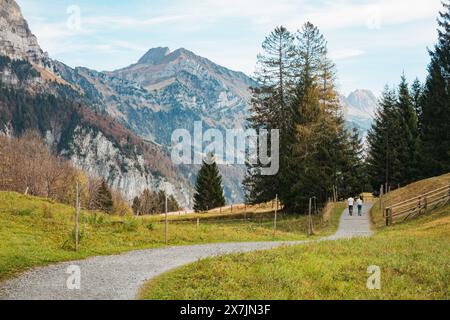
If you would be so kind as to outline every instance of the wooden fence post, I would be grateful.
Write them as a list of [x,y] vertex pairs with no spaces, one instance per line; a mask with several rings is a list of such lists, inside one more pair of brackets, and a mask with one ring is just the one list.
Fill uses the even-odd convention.
[[167,191],[165,194],[165,244],[168,245],[168,200]]
[[312,233],[312,223],[311,218],[312,218],[311,214],[312,208],[312,198],[310,198],[309,201],[309,206],[308,223],[308,229],[307,236],[310,237]]
[[76,185],[76,195],[75,214],[75,227],[74,231],[75,245],[75,251],[78,251],[79,241],[79,183],[77,180]]
[[[277,209],[275,209],[274,220],[274,236],[275,236],[277,228]],[[276,201],[278,201],[278,195],[276,195]]]
[[387,208],[386,211],[386,226],[391,226],[393,222],[393,210],[391,208]]

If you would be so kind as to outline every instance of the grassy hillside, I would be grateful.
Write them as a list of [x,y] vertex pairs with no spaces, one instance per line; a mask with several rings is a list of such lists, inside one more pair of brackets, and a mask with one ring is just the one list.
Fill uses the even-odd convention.
[[[402,201],[407,200],[445,186],[450,184],[450,173],[441,176],[419,181],[394,191],[388,194],[384,198],[385,206],[393,205]],[[385,224],[385,220],[380,209],[380,202],[378,201],[375,205],[372,210],[372,218],[373,222],[376,227],[383,227]]]
[[[73,252],[73,224],[74,208],[47,200],[14,193],[0,192],[0,280],[33,266],[45,265],[54,262],[80,259],[92,256],[114,254],[137,249],[159,247],[164,245],[164,224],[159,217],[119,217],[109,216],[102,213],[82,212],[80,218],[80,228],[81,238],[80,249],[78,253]],[[262,213],[246,213],[247,220],[238,219],[242,213],[237,212],[231,216],[208,215],[204,216],[194,215],[170,217],[169,236],[171,245],[180,245],[216,242],[247,241],[298,240],[305,239],[304,229],[306,225],[305,217],[300,216],[281,219],[277,233],[273,232],[272,214],[266,211]],[[332,233],[337,217],[333,218],[330,224],[322,222],[320,217],[316,217],[317,235]],[[333,212],[339,216],[341,207]],[[197,218],[201,218],[199,227],[197,227]]]
[[[142,299],[339,299],[450,299],[450,207],[446,206],[416,220],[389,228],[383,228],[372,238],[317,243],[295,247],[283,248],[264,252],[234,255],[218,258],[207,259],[164,275],[149,283],[142,291]],[[368,290],[366,284],[368,279],[367,268],[373,265],[380,266],[381,272],[382,290]]]

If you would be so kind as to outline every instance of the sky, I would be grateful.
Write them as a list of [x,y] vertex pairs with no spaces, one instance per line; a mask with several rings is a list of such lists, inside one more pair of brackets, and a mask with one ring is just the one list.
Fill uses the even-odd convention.
[[345,95],[356,89],[369,89],[378,95],[386,85],[397,85],[403,72],[410,82],[417,77],[424,81],[429,58],[427,48],[432,48],[437,40],[437,16],[442,7],[439,0],[235,0],[41,0],[17,0],[32,31],[37,37],[42,48],[53,58],[61,61],[72,67],[82,66],[101,71],[118,69],[134,63],[152,47],[168,47],[173,50],[183,47],[230,69],[244,72],[251,76],[255,69],[257,55],[262,51],[261,44],[266,36],[277,26],[283,25],[293,32],[301,28],[305,22],[310,21],[318,27],[327,39],[330,54],[337,66],[339,90]]

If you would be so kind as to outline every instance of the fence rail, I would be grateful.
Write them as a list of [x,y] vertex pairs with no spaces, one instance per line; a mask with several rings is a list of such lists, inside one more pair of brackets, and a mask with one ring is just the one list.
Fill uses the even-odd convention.
[[450,201],[450,185],[448,185],[416,197],[400,202],[387,208],[386,209],[386,225],[389,226],[395,223],[402,222],[407,220],[412,219],[425,212],[446,204]]

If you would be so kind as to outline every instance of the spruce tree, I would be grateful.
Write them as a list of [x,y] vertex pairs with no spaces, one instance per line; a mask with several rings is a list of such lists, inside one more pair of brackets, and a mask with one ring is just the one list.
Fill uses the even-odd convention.
[[399,174],[400,178],[399,184],[403,186],[415,181],[419,174],[418,166],[419,148],[420,144],[419,143],[418,118],[405,76],[403,75],[399,86],[397,106],[399,117],[400,125],[398,134],[395,138],[397,147],[396,151],[399,158],[398,161],[403,165],[398,169],[400,170]]
[[450,66],[450,1],[446,0],[443,4],[444,8],[438,20],[439,28],[438,30],[439,36],[438,42],[432,52],[430,50],[431,62],[428,68],[428,75],[425,86],[424,96],[422,132],[424,167],[423,169],[426,176],[435,176],[450,172]]
[[194,197],[194,210],[197,212],[207,211],[216,208],[225,206],[225,201],[223,189],[222,184],[222,178],[219,171],[217,164],[213,160],[209,159],[210,160],[203,161],[203,164],[198,174],[197,180],[195,188],[196,191]]
[[[253,95],[252,99],[251,116],[249,120],[249,127],[256,130],[265,129],[276,129],[280,130],[280,158],[282,159],[289,153],[287,140],[292,136],[293,120],[290,100],[293,83],[293,78],[292,67],[294,51],[294,37],[285,27],[281,26],[274,29],[271,33],[264,41],[262,45],[263,53],[258,56],[258,64],[256,75],[259,86],[252,88]],[[279,175],[271,176],[262,176],[258,169],[259,165],[247,164],[247,173],[246,178],[243,183],[246,191],[246,203],[259,203],[266,202],[275,198],[278,189],[281,183]]]
[[96,202],[98,205],[98,209],[99,209],[105,212],[110,213],[113,211],[113,201],[112,194],[105,180],[103,180],[99,187],[97,194],[97,198]]
[[397,96],[395,91],[386,86],[379,103],[379,107],[372,127],[369,131],[367,139],[368,147],[367,167],[369,172],[370,182],[374,190],[378,190],[381,185],[389,187],[394,186],[400,183],[401,179],[400,173],[402,164],[399,162],[399,158],[397,153],[398,145],[398,140],[396,137],[400,136],[400,118],[397,106]]
[[132,209],[135,215],[139,215],[141,214],[140,210],[141,212],[141,205],[139,197],[136,196],[133,200]]
[[332,189],[341,170],[335,165],[342,156],[344,122],[339,110],[340,106],[337,97],[334,80],[334,66],[327,57],[327,43],[317,27],[307,22],[297,36],[295,63],[296,86],[293,96],[293,103],[295,130],[291,140],[292,144],[290,148],[292,152],[282,164],[281,173],[285,187],[280,189],[280,197],[287,211],[304,213],[308,205],[309,197],[317,197],[319,204],[323,204],[332,195]]
[[305,213],[310,197],[316,197],[320,207],[333,193],[333,187],[345,179],[343,170],[350,137],[344,128],[344,123],[335,83],[335,66],[328,57],[327,44],[317,27],[307,22],[296,35],[294,42],[292,35],[284,28],[278,28],[267,38],[263,47],[265,51],[259,58],[259,86],[254,91],[250,122],[252,128],[280,129],[280,171],[275,177],[264,177],[260,175],[257,166],[248,166],[248,176],[244,183],[247,193],[247,201],[253,203],[262,202],[273,199],[277,193],[287,213]]
[[339,193],[342,197],[347,198],[350,196],[355,196],[363,192],[366,186],[367,178],[364,161],[364,146],[358,129],[353,128],[351,132],[346,134],[347,137],[345,141],[346,144],[343,149],[342,165],[340,167],[342,171],[341,180],[336,184]]
[[411,96],[413,105],[416,112],[418,122],[418,126],[419,136],[421,137],[422,133],[423,115],[424,92],[424,87],[418,78],[416,78],[411,86],[410,93],[411,91]]

